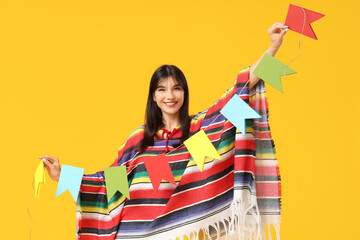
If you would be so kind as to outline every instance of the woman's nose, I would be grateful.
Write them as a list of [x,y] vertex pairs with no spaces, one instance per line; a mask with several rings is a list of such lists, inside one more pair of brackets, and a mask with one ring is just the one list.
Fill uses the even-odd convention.
[[174,98],[174,95],[172,91],[168,91],[167,94],[167,98],[172,99]]

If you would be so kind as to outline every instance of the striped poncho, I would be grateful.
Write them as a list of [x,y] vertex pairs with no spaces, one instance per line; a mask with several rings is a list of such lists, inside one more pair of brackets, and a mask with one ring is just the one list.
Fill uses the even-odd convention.
[[[138,153],[136,149],[144,134],[143,125],[133,131],[119,149],[117,158],[112,166],[127,166],[130,200],[117,192],[108,204],[106,193],[104,172],[83,176],[77,207],[77,239],[84,240],[105,239],[232,239],[265,238],[265,225],[273,225],[279,235],[281,188],[277,161],[274,157],[274,146],[271,136],[268,121],[268,107],[265,95],[264,81],[260,80],[250,93],[247,86],[250,68],[248,67],[240,71],[234,84],[216,101],[206,110],[197,114],[191,121],[190,136],[203,129],[221,156],[222,160],[206,158],[203,173],[199,169],[184,145],[176,149],[171,146],[180,142],[181,134],[180,126],[169,132],[164,129],[159,129],[154,138],[154,146],[150,146],[143,152]],[[260,119],[246,120],[246,135],[241,133],[219,112],[235,93],[237,94],[262,116]],[[158,192],[154,191],[144,164],[146,158],[169,152],[167,156],[177,185],[173,185],[165,181],[161,183]]]

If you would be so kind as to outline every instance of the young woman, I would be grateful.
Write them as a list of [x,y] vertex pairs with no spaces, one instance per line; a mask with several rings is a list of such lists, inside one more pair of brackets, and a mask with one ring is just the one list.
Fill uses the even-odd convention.
[[[272,154],[273,146],[267,119],[267,105],[264,96],[264,83],[253,72],[261,58],[255,64],[240,71],[235,83],[225,92],[221,98],[204,111],[191,118],[188,113],[189,95],[186,79],[181,70],[172,65],[163,65],[156,70],[151,79],[147,103],[145,124],[133,131],[119,149],[117,158],[111,166],[127,166],[130,200],[118,192],[109,202],[107,202],[104,172],[100,172],[90,175],[84,175],[77,204],[78,239],[173,239],[184,236],[203,239],[215,236],[218,239],[226,237],[245,239],[253,234],[258,237],[265,224],[279,225],[280,219],[280,179],[277,163]],[[242,134],[219,112],[234,94],[238,94],[244,101],[248,101],[252,107],[262,115],[261,119],[247,121],[247,134]],[[203,129],[221,156],[222,160],[206,158],[204,171],[200,172],[183,143],[187,139],[199,131]],[[144,165],[145,159],[167,152],[167,158],[177,185],[163,181],[156,193],[153,189]],[[288,29],[283,23],[277,22],[268,29],[271,42],[269,49],[265,53],[275,56],[281,45],[283,37]],[[46,155],[38,157],[44,161],[45,167],[53,180],[58,181],[61,170],[58,158]],[[255,176],[261,180],[255,185]],[[265,157],[262,152],[268,152]]]

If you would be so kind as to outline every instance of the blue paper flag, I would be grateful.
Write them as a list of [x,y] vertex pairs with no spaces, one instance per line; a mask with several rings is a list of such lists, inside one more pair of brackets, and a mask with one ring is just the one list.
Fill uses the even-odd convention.
[[261,118],[262,117],[237,95],[235,94],[228,102],[220,111],[220,113],[224,115],[242,134],[246,134],[246,123],[245,119]]
[[60,177],[57,188],[56,197],[58,196],[67,190],[68,189],[76,203],[77,199],[79,192],[82,179],[84,171],[84,169],[62,164],[62,168],[61,170]]

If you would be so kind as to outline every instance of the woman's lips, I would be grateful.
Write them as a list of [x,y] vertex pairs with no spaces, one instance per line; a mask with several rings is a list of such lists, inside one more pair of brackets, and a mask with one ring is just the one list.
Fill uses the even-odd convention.
[[166,104],[168,106],[172,106],[176,105],[177,102],[164,102],[164,104]]

